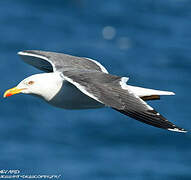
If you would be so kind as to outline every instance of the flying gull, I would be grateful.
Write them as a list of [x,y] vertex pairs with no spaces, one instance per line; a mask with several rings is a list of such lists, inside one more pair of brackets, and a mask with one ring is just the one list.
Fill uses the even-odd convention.
[[95,108],[110,107],[119,112],[144,123],[160,128],[178,132],[187,132],[182,128],[178,127],[170,122],[151,107],[144,101],[159,99],[161,95],[174,95],[174,93],[172,92],[156,90],[133,86],[127,85],[128,78],[109,74],[105,67],[104,67],[97,61],[87,58],[77,57],[61,53],[41,51],[37,50],[29,50],[18,52],[23,61],[45,72],[46,73],[37,74],[30,76],[23,80],[15,87],[6,91],[4,97],[10,96],[14,94],[22,93],[34,95],[40,97],[50,104],[54,106],[66,109],[86,109]]

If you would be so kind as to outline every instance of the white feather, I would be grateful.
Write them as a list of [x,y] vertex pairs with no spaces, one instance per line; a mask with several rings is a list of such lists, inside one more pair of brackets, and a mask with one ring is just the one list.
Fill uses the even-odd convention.
[[122,88],[123,89],[128,90],[132,92],[136,95],[140,97],[155,95],[175,95],[175,93],[173,92],[165,91],[157,90],[146,88],[139,87],[128,85],[127,86],[127,81],[130,79],[126,77],[122,77],[121,80],[120,84]]

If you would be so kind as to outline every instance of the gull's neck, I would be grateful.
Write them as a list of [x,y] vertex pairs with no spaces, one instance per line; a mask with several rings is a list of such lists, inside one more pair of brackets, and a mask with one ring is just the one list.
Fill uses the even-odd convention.
[[56,72],[52,72],[54,73],[47,73],[39,74],[39,85],[34,92],[34,93],[31,94],[39,96],[42,98],[47,101],[49,101],[55,97],[58,92],[59,92],[62,87],[63,82],[64,80],[60,75],[60,73]]

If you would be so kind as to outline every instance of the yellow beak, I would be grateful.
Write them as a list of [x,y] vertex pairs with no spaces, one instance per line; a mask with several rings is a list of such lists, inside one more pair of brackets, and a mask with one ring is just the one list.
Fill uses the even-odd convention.
[[7,97],[11,96],[15,94],[21,93],[23,89],[18,89],[17,87],[13,87],[15,88],[10,89],[5,92],[3,96],[4,98]]

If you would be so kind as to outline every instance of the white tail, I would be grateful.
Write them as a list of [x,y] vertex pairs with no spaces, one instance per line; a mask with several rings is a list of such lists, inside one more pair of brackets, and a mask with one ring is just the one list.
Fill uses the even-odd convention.
[[165,95],[175,95],[175,94],[174,92],[164,91],[151,89],[139,87],[127,85],[127,88],[135,94],[140,97],[149,96],[153,96],[158,95],[156,96]]

